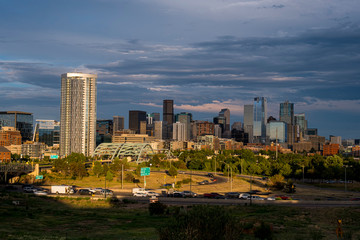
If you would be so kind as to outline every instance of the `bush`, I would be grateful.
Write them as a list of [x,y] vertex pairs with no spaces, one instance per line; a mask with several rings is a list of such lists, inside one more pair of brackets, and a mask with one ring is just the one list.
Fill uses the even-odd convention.
[[172,165],[168,172],[169,175],[172,176],[177,176],[178,174],[178,173],[175,167],[173,166]]
[[200,240],[223,239],[240,239],[243,234],[243,229],[239,222],[225,208],[217,206],[211,206],[199,205],[194,207],[186,213],[172,216],[165,226],[159,229],[160,240],[170,240],[174,239],[179,240],[189,240],[196,239]]
[[265,222],[261,222],[260,226],[255,228],[254,233],[255,238],[261,239],[261,240],[265,239],[269,240],[273,239],[273,232],[272,227],[268,224],[263,223]]
[[150,203],[149,206],[149,211],[150,215],[163,215],[165,212],[167,208],[167,206],[166,205],[159,202],[154,202],[156,203]]
[[134,204],[138,202],[135,200],[124,198],[123,200],[122,198],[122,202],[125,204]]
[[279,175],[274,175],[274,176],[270,178],[270,182],[269,184],[272,189],[278,190],[282,190],[284,188],[285,184],[284,178],[283,176],[278,174]]
[[125,175],[125,176],[124,180],[128,182],[133,182],[135,178],[133,174],[131,172],[127,172]]

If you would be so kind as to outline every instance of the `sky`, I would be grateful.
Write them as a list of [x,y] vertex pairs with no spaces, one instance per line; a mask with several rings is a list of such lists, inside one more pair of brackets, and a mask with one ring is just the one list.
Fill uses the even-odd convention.
[[60,119],[60,74],[68,72],[96,73],[98,77],[97,86],[97,119],[110,119],[116,115],[124,116],[128,122],[128,110],[141,110],[162,113],[162,100],[173,99],[175,104],[175,112],[192,112],[194,120],[211,120],[223,108],[230,108],[232,122],[243,121],[243,105],[252,103],[254,97],[266,97],[268,101],[268,115],[279,119],[279,104],[287,100],[295,104],[295,113],[305,113],[309,128],[318,128],[319,135],[327,137],[333,135],[345,138],[360,138],[360,0],[135,0],[2,0],[0,6],[0,111],[18,110],[34,113],[34,119]]

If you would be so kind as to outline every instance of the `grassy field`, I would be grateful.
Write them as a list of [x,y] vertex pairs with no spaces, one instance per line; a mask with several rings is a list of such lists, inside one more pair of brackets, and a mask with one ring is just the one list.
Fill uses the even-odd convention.
[[[157,229],[167,223],[171,216],[150,216],[148,212],[148,204],[133,203],[114,205],[105,200],[92,200],[88,198],[77,199],[37,197],[27,194],[0,192],[0,239],[8,240],[13,239],[158,239]],[[336,239],[335,231],[337,226],[337,220],[341,219],[343,223],[343,229],[348,239],[360,239],[360,233],[358,221],[360,217],[360,207],[336,208],[311,208],[268,206],[258,206],[234,206],[228,207],[238,220],[249,225],[249,230],[243,238],[248,239],[254,239],[251,228],[263,221],[271,225],[274,232],[274,239]],[[12,201],[19,201],[20,205],[14,205]]]

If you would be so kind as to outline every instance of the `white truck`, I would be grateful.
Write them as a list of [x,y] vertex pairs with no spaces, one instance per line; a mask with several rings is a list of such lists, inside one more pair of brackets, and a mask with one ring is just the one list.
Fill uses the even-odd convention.
[[72,186],[66,185],[54,185],[56,186],[51,186],[51,193],[56,194],[73,194],[74,192],[74,190]]

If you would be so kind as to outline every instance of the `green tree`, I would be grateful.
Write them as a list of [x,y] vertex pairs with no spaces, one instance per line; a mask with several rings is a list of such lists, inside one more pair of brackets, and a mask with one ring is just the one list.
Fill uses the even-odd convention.
[[94,175],[96,175],[99,179],[99,176],[103,173],[103,169],[102,165],[99,161],[95,161],[94,164],[93,171]]
[[106,180],[110,182],[111,181],[113,180],[114,176],[114,174],[110,171],[108,171],[106,175]]
[[172,167],[170,168],[168,173],[170,176],[174,176],[173,177],[178,175],[178,173],[175,167],[174,166],[170,166]]
[[117,156],[110,165],[110,167],[109,167],[112,172],[115,173],[119,173],[121,171],[122,167],[122,163]]

